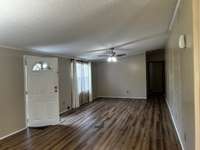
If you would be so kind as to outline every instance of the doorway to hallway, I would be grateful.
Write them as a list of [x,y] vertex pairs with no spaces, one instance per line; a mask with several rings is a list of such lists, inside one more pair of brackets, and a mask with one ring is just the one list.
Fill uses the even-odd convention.
[[164,96],[165,94],[165,67],[164,50],[158,50],[154,51],[151,51],[146,53],[146,69],[147,87],[147,97],[149,98],[157,96]]

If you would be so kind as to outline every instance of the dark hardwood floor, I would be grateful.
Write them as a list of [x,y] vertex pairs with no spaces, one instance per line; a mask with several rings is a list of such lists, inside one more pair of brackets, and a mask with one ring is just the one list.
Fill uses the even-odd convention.
[[28,129],[1,141],[0,142],[0,149],[3,150],[50,150],[48,149],[57,150],[132,150],[179,150],[181,149],[173,126],[170,117],[167,107],[163,100],[164,99],[154,99],[150,101],[138,100],[117,100],[112,99],[108,100],[99,100],[81,108],[69,115],[65,116],[65,121],[60,125],[37,129]]

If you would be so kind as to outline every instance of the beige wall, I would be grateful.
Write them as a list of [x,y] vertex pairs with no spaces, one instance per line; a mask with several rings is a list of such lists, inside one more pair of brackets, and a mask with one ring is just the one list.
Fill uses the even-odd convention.
[[72,93],[71,78],[70,75],[71,77],[71,61],[68,59],[63,58],[59,58],[59,63],[58,61],[59,65],[59,91],[60,107],[60,112],[64,112],[64,111],[68,110],[68,107],[72,108],[72,101],[71,97]]
[[[24,80],[23,59],[23,55],[32,54],[26,52],[18,51],[2,48],[0,48],[0,121],[0,138],[14,132],[23,128],[25,128],[26,124],[25,123],[25,110],[24,89]],[[59,58],[59,80],[60,86],[61,86],[59,95],[60,97],[60,108],[61,112],[67,109],[68,106],[72,107],[71,106],[71,96],[70,73],[70,60],[62,58]]]
[[116,63],[111,63],[103,62],[95,63],[93,66],[93,85],[94,93],[95,97],[105,96],[112,97],[123,97],[142,98],[146,98],[146,73],[145,56],[143,53],[142,55],[138,55],[121,59]]
[[0,137],[4,136],[17,130],[21,129],[25,127],[25,112],[24,93],[24,83],[23,62],[23,52],[15,51],[7,50],[9,49],[0,48]]
[[[182,142],[185,150],[194,150],[194,80],[193,75],[194,77],[193,54],[194,50],[193,49],[193,36],[192,32],[193,28],[192,29],[193,24],[192,15],[192,1],[188,0],[182,0],[175,22],[174,26],[171,32],[166,52],[166,59],[167,67],[166,65],[167,87],[167,101],[169,105],[177,128]],[[185,34],[187,37],[187,49],[178,49],[178,39],[180,34]]]

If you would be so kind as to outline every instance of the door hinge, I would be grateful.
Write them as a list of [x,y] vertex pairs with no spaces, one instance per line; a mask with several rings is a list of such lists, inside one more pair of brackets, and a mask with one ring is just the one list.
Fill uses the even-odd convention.
[[28,91],[25,91],[25,95],[28,95]]

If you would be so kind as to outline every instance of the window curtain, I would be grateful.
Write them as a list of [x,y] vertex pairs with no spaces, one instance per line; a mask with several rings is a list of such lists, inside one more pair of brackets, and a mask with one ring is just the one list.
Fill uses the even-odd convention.
[[71,65],[71,74],[72,88],[72,107],[74,108],[78,108],[80,106],[78,92],[77,80],[76,73],[77,75],[76,71],[77,72],[76,67],[75,63],[76,65],[76,60],[72,60]]
[[92,102],[93,100],[93,94],[92,81],[92,64],[91,61],[88,65],[89,69],[89,102]]
[[92,93],[92,82],[91,67],[91,63],[87,63],[74,60],[73,59],[72,66],[72,70],[73,74],[72,76],[73,94],[73,108],[78,108],[79,106],[92,101],[93,100]]

